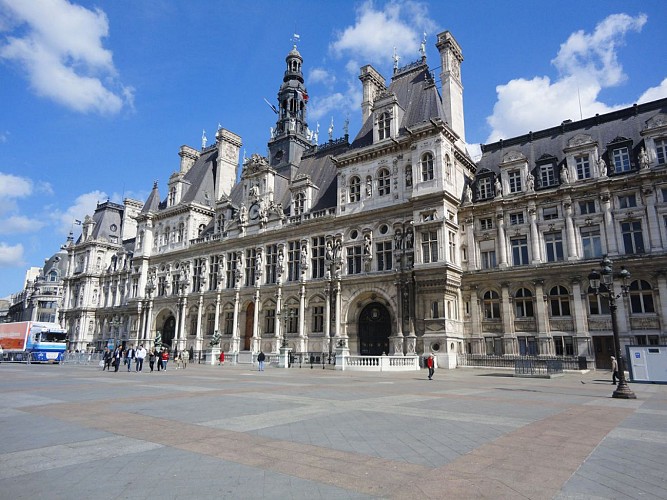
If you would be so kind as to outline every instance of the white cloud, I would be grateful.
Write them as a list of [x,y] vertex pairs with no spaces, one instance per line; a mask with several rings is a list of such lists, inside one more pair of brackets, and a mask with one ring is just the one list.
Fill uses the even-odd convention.
[[14,23],[12,27],[21,37],[8,36],[0,46],[0,57],[18,63],[27,74],[31,87],[37,94],[48,98],[78,112],[96,112],[104,114],[118,113],[125,103],[132,108],[133,98],[133,89],[122,85],[118,79],[111,52],[103,47],[102,40],[109,35],[108,19],[101,9],[90,10],[65,0],[0,0]]
[[[626,14],[615,14],[609,16],[599,23],[591,34],[579,31],[570,35],[552,62],[559,72],[559,77],[553,81],[547,76],[537,76],[531,79],[518,78],[496,87],[498,97],[492,115],[486,118],[492,130],[486,142],[491,142],[556,125],[565,120],[591,116],[629,105],[627,104],[608,105],[598,100],[601,90],[621,83],[627,78],[617,57],[617,48],[623,44],[626,33],[630,31],[640,32],[648,18],[643,14],[633,17]],[[667,95],[667,84],[664,80],[661,85],[648,90],[643,96],[648,100]]]
[[108,196],[105,192],[99,191],[93,191],[81,195],[77,197],[72,205],[64,211],[54,210],[51,215],[51,218],[56,225],[57,232],[61,234],[68,234],[72,228],[73,221],[78,220],[83,221],[86,215],[92,215],[99,202],[103,202],[107,200]]
[[435,28],[435,23],[429,19],[426,4],[419,2],[401,2],[393,1],[386,4],[383,10],[376,10],[372,1],[368,0],[358,8],[355,24],[344,29],[330,45],[331,52],[338,57],[350,55],[369,62],[385,62],[390,61],[393,54],[390,48],[399,47],[404,57],[410,60],[409,54],[413,54],[415,60],[419,57],[418,53],[423,31],[432,32]]
[[312,84],[318,83],[322,83],[328,86],[332,85],[336,80],[335,75],[329,71],[323,68],[313,68],[308,74],[307,81]]
[[20,215],[13,215],[0,220],[0,234],[12,234],[34,232],[44,227],[45,226],[45,222],[38,219],[32,219],[28,217]]
[[0,267],[21,267],[25,266],[24,257],[24,251],[23,246],[19,244],[12,246],[8,245],[4,242],[0,242]]
[[33,184],[30,179],[0,172],[0,199],[5,198],[19,198],[31,195],[32,194],[33,188]]
[[652,87],[648,89],[641,95],[637,101],[637,103],[642,103],[667,97],[667,78],[664,78],[658,86]]

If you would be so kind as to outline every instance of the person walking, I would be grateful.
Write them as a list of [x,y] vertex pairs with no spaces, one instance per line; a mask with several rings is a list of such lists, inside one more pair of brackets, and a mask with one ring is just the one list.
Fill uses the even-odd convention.
[[190,354],[188,350],[186,349],[181,352],[181,360],[183,368],[184,370],[187,366],[187,364],[190,358]]
[[161,355],[161,362],[162,370],[166,371],[169,358],[169,353],[168,349],[164,349]]
[[118,372],[121,361],[123,357],[123,351],[122,346],[118,345],[115,349],[113,355],[114,372]]
[[133,345],[130,345],[130,347],[126,352],[125,363],[126,361],[127,367],[127,371],[130,372],[133,359],[134,359],[136,354],[136,350],[134,349]]
[[428,369],[428,379],[431,380],[434,374],[434,359],[433,354],[429,355],[426,361],[426,365]]
[[145,348],[144,348],[142,343],[136,351],[135,359],[136,357],[135,365],[135,369],[137,372],[141,372],[143,368],[143,363],[147,353]]
[[103,354],[103,371],[105,370],[110,371],[113,354],[107,346]]
[[158,372],[161,370],[162,362],[162,354],[164,350],[165,349],[156,349],[156,356],[157,370]]
[[612,384],[615,385],[617,384],[616,380],[619,376],[618,371],[618,363],[615,357],[611,355],[611,362],[612,380]]
[[265,354],[261,351],[260,351],[257,357],[258,365],[258,371],[264,371]]
[[156,352],[154,347],[150,349],[149,356],[149,362],[150,372],[153,372],[156,359]]
[[224,365],[225,357],[224,351],[221,350],[219,357],[219,366]]

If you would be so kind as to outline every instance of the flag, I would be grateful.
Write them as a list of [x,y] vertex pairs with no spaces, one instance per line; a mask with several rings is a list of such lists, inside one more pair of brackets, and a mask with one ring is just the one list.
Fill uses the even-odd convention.
[[274,112],[276,114],[278,114],[278,111],[274,105],[269,102],[265,97],[264,100],[267,104]]
[[79,225],[83,224],[82,223],[80,220],[74,220],[74,224]]

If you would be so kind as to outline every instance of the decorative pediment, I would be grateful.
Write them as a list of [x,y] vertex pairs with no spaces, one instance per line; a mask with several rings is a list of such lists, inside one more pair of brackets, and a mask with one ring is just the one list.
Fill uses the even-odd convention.
[[592,136],[588,134],[577,134],[568,141],[568,147],[572,148],[586,144],[593,144],[594,142]]
[[662,127],[667,125],[667,115],[663,113],[658,113],[645,122],[646,128],[647,129]]
[[246,160],[243,165],[243,174],[250,173],[254,173],[265,170],[269,169],[269,162],[268,158],[261,156],[257,154],[252,154],[251,157]]
[[522,153],[519,151],[515,150],[511,150],[503,156],[503,163],[509,163],[524,160],[522,161],[526,161],[526,156]]

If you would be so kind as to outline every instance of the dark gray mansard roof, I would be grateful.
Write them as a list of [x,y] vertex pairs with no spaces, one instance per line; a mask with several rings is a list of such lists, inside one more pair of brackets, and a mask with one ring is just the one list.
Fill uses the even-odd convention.
[[570,140],[577,135],[586,134],[591,136],[609,165],[610,161],[605,152],[608,144],[621,137],[632,140],[632,162],[636,157],[639,150],[643,145],[643,139],[640,132],[646,128],[646,122],[658,113],[667,113],[667,99],[662,99],[574,122],[565,121],[559,126],[488,144],[482,146],[482,156],[478,163],[478,177],[490,172],[497,173],[505,155],[511,151],[517,151],[523,154],[527,159],[530,171],[534,169],[538,160],[545,155],[556,157],[559,167],[565,160],[565,151]]
[[[446,121],[439,93],[430,73],[429,66],[425,62],[421,61],[400,69],[392,76],[392,80],[387,90],[395,95],[400,106],[404,109],[405,113],[399,130],[401,135],[405,133],[405,129],[428,121],[434,118],[439,118]],[[366,120],[352,144],[352,149],[372,145],[374,118],[371,114]]]

